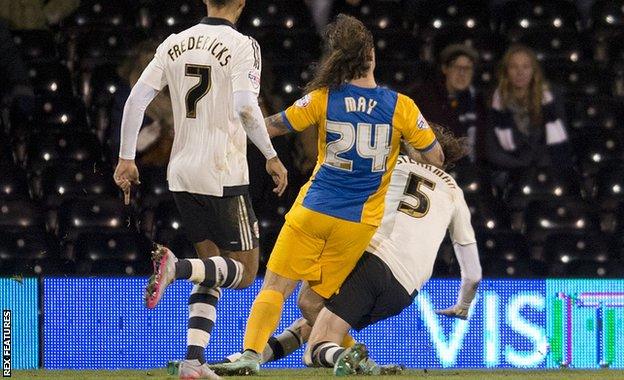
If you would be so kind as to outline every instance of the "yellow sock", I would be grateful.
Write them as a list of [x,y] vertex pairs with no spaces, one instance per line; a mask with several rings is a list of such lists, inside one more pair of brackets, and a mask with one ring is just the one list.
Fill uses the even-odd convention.
[[272,290],[262,290],[256,298],[252,306],[250,315],[248,319],[245,333],[243,346],[245,350],[249,349],[258,353],[262,353],[271,335],[276,329],[281,318],[282,309],[284,301],[283,295],[279,292]]
[[343,339],[343,340],[340,346],[345,348],[349,348],[354,346],[356,343],[355,339],[349,334],[347,334]]

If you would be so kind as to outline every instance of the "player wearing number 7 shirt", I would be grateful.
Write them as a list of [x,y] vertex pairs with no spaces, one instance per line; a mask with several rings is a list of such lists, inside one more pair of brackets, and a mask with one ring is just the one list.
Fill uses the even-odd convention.
[[137,135],[146,107],[161,89],[168,86],[172,103],[175,135],[167,175],[168,184],[180,214],[187,237],[194,245],[199,259],[177,260],[171,251],[159,245],[153,254],[155,272],[148,284],[145,296],[147,307],[152,309],[159,302],[166,287],[176,279],[187,279],[195,284],[190,296],[186,359],[180,365],[180,378],[219,378],[206,366],[204,354],[216,317],[217,302],[221,294],[220,288],[245,288],[254,281],[258,267],[258,224],[251,205],[248,189],[249,181],[246,153],[248,137],[267,158],[266,168],[276,183],[275,192],[281,195],[287,184],[287,172],[272,146],[257,100],[260,84],[261,61],[260,50],[255,40],[238,32],[234,25],[244,8],[245,0],[204,0],[209,14],[198,24],[177,34],[172,34],[158,48],[154,57],[133,88],[124,108],[121,136],[120,159],[114,177],[117,184],[124,192],[128,204],[131,185],[138,183],[138,171],[134,163]]
[[279,322],[284,301],[293,291],[299,281],[303,280],[309,288],[307,294],[324,300],[334,294],[357,263],[379,225],[384,212],[384,199],[390,180],[390,174],[396,164],[401,138],[423,153],[426,160],[435,165],[441,165],[444,161],[442,151],[427,123],[412,100],[402,94],[377,86],[373,73],[375,64],[372,35],[361,22],[352,17],[339,15],[336,21],[329,26],[325,36],[327,50],[313,79],[306,88],[307,94],[284,112],[268,118],[267,125],[272,136],[312,128],[318,128],[318,159],[316,167],[308,183],[303,186],[295,203],[288,213],[269,260],[263,285],[253,304],[246,328],[243,355],[235,362],[221,365],[220,372],[231,374],[252,374],[259,371],[260,355]]

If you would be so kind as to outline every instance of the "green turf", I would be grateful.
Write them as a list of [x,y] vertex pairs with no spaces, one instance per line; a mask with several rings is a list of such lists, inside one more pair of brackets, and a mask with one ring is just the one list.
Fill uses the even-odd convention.
[[[542,380],[555,379],[624,379],[624,371],[610,370],[592,370],[588,371],[574,370],[555,370],[547,371],[525,370],[420,370],[410,370],[399,376],[369,377],[356,377],[363,379],[424,379],[428,378],[435,379],[490,379],[523,380],[530,378]],[[59,371],[47,370],[13,371],[13,379],[54,379],[58,380],[73,379],[79,380],[102,379],[167,379],[172,380],[178,377],[169,376],[163,368],[145,371]],[[249,377],[229,377],[227,379],[268,380],[307,379],[335,379],[329,369],[290,369],[288,370],[262,370],[261,376]]]

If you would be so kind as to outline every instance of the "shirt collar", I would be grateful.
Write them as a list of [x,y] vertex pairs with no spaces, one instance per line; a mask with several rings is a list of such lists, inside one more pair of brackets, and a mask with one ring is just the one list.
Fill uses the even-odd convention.
[[222,25],[229,26],[234,29],[236,29],[235,25],[226,19],[213,17],[204,17],[201,21],[202,24],[213,25]]

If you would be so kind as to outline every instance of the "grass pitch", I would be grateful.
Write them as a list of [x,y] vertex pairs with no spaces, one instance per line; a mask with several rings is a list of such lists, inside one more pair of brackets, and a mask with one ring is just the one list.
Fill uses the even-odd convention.
[[[624,379],[624,371],[612,370],[553,370],[547,371],[529,370],[408,370],[400,376],[366,377],[349,377],[361,379],[452,379],[486,379],[524,380],[528,378],[537,378],[541,380],[560,379],[608,379],[619,380]],[[42,379],[61,380],[74,379],[78,380],[105,379],[162,379],[172,380],[178,378],[168,375],[164,369],[153,369],[155,370],[85,371],[65,371],[47,370],[13,371],[13,379]],[[227,379],[268,380],[307,379],[335,379],[330,369],[293,369],[271,370],[263,370],[259,376],[247,377],[227,377]]]

